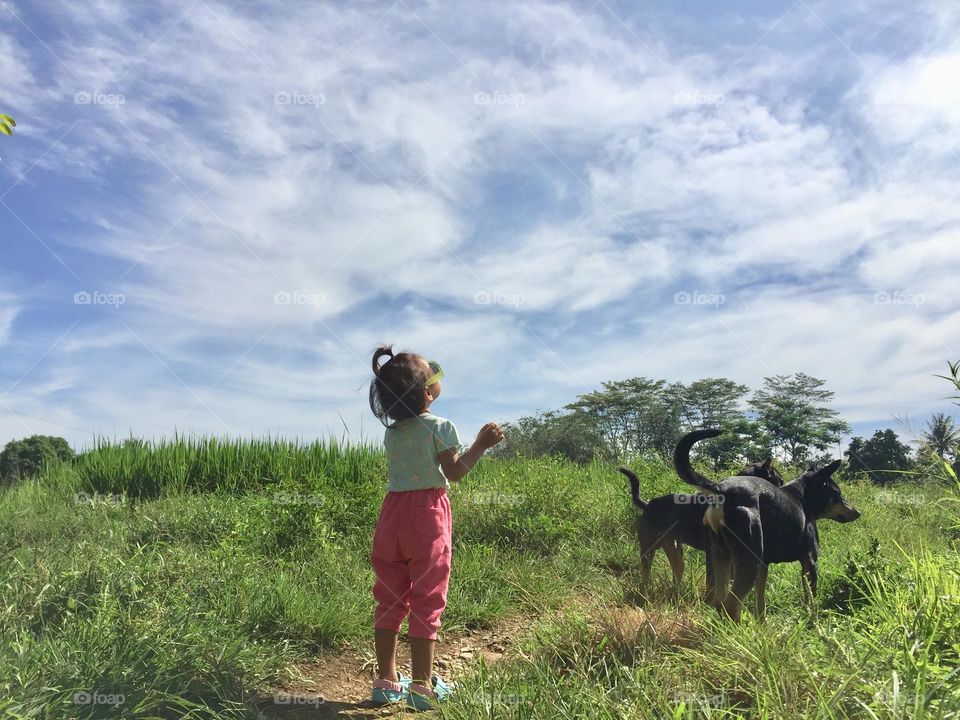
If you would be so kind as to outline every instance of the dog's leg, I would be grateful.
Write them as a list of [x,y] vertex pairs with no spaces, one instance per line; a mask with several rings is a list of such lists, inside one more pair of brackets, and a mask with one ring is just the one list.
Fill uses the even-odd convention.
[[675,596],[679,597],[684,570],[684,549],[682,544],[674,540],[664,543],[663,548],[666,554],[672,570],[673,576],[673,591]]
[[758,567],[758,573],[754,584],[756,596],[756,609],[757,617],[761,619],[765,619],[765,591],[768,573],[768,566],[761,562]]
[[725,611],[726,603],[732,568],[732,557],[726,542],[726,538],[721,534],[715,534],[711,541],[711,559],[713,583],[712,589],[713,593],[711,601],[717,612],[723,615]]
[[653,556],[656,551],[656,546],[647,546],[641,545],[640,565],[642,586],[642,595],[647,599],[652,585],[652,566]]
[[728,515],[726,528],[729,534],[728,541],[734,560],[734,575],[732,593],[727,599],[726,608],[731,618],[738,623],[742,613],[743,601],[757,579],[762,564],[763,552],[762,530],[759,512],[756,508],[741,507],[736,509]]
[[706,580],[705,589],[703,597],[703,602],[712,602],[715,594],[714,568],[713,566],[712,551],[710,546],[708,546],[706,552],[705,567],[706,565]]
[[728,595],[725,604],[726,613],[736,622],[740,622],[745,597],[758,579],[760,564],[754,558],[738,557],[734,563],[734,576],[732,590]]
[[817,562],[811,556],[801,557],[801,581],[804,600],[804,603],[809,609],[815,600],[817,581]]
[[818,606],[816,598],[818,570],[816,557],[814,557],[808,569],[807,578],[810,589],[810,604],[812,608],[812,613],[815,620],[818,616]]

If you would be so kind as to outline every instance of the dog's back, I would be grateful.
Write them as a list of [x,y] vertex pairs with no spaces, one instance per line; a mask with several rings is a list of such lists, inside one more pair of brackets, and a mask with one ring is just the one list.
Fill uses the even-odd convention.
[[[711,507],[704,518],[704,523],[717,532],[728,523],[730,512],[747,512],[755,514],[757,521],[762,525],[764,534],[764,556],[769,545],[795,552],[806,522],[806,517],[802,507],[794,498],[786,494],[769,480],[763,478],[740,475],[722,479],[717,485],[721,500]],[[765,562],[779,562],[772,559],[764,558]]]
[[783,487],[785,480],[772,464],[772,458],[769,458],[764,461],[747,464],[737,475],[740,476],[750,476],[764,479],[778,487]]
[[709,539],[706,528],[703,523],[703,516],[706,509],[705,496],[701,494],[676,493],[652,498],[641,521],[651,530],[658,535],[673,535],[679,543],[705,551],[709,548]]
[[[638,477],[628,468],[619,466],[618,470],[629,479],[633,504],[643,511],[637,518],[637,529],[640,536],[649,538],[648,543],[659,539],[675,538],[677,542],[705,551],[709,548],[710,541],[704,515],[711,503],[710,498],[702,493],[674,493],[655,497],[646,502],[640,497]],[[779,475],[768,461],[746,465],[738,477],[749,477],[772,488]]]

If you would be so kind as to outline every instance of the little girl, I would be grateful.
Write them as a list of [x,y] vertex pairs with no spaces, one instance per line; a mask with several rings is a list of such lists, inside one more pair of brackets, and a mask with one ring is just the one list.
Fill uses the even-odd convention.
[[[377,604],[375,616],[375,641],[379,676],[373,685],[372,702],[377,705],[401,701],[406,694],[408,706],[420,710],[433,708],[433,701],[443,700],[451,688],[432,672],[434,645],[445,605],[451,564],[452,524],[450,507],[446,492],[450,481],[458,482],[470,471],[485,451],[503,439],[502,431],[494,422],[484,425],[470,449],[461,454],[458,433],[452,422],[429,413],[430,404],[440,395],[443,372],[438,364],[413,353],[393,353],[391,346],[377,348],[372,361],[374,377],[370,387],[370,408],[386,427],[384,442],[388,467],[388,492],[382,505],[373,540],[371,560],[376,577],[373,593]],[[407,616],[412,660],[412,681],[396,672],[397,636],[402,623]]]

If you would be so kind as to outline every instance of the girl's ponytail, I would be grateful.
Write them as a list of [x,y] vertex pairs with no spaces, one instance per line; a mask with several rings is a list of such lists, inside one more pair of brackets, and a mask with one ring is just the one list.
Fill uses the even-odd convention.
[[385,345],[380,347],[373,353],[372,364],[372,368],[374,376],[379,376],[381,366],[383,365],[378,360],[385,355],[388,359],[383,364],[394,358],[394,354],[392,350],[392,346]]

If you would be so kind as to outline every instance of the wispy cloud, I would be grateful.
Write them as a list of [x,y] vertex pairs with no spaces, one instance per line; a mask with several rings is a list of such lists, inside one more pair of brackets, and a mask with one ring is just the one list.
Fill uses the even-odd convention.
[[6,344],[10,337],[11,329],[19,308],[11,305],[6,305],[9,301],[0,296],[0,345]]
[[[364,418],[368,355],[377,341],[391,341],[443,360],[450,376],[442,410],[466,427],[563,404],[606,379],[641,374],[683,380],[725,374],[756,387],[765,375],[802,370],[824,376],[850,419],[880,424],[899,412],[930,412],[940,397],[928,378],[957,346],[956,242],[960,221],[956,192],[956,46],[948,41],[959,19],[936,4],[917,8],[911,30],[890,38],[903,13],[896,3],[845,6],[806,1],[778,9],[722,8],[690,17],[677,8],[642,11],[611,3],[485,5],[481,3],[262,4],[254,10],[208,0],[161,3],[148,8],[91,0],[55,14],[2,4],[0,108],[21,120],[22,133],[2,147],[0,226],[14,287],[44,287],[0,302],[0,344],[15,345],[0,379],[30,373],[0,409],[0,432],[56,431],[80,442],[99,432],[336,433]],[[33,362],[74,322],[74,328],[34,367]]]

